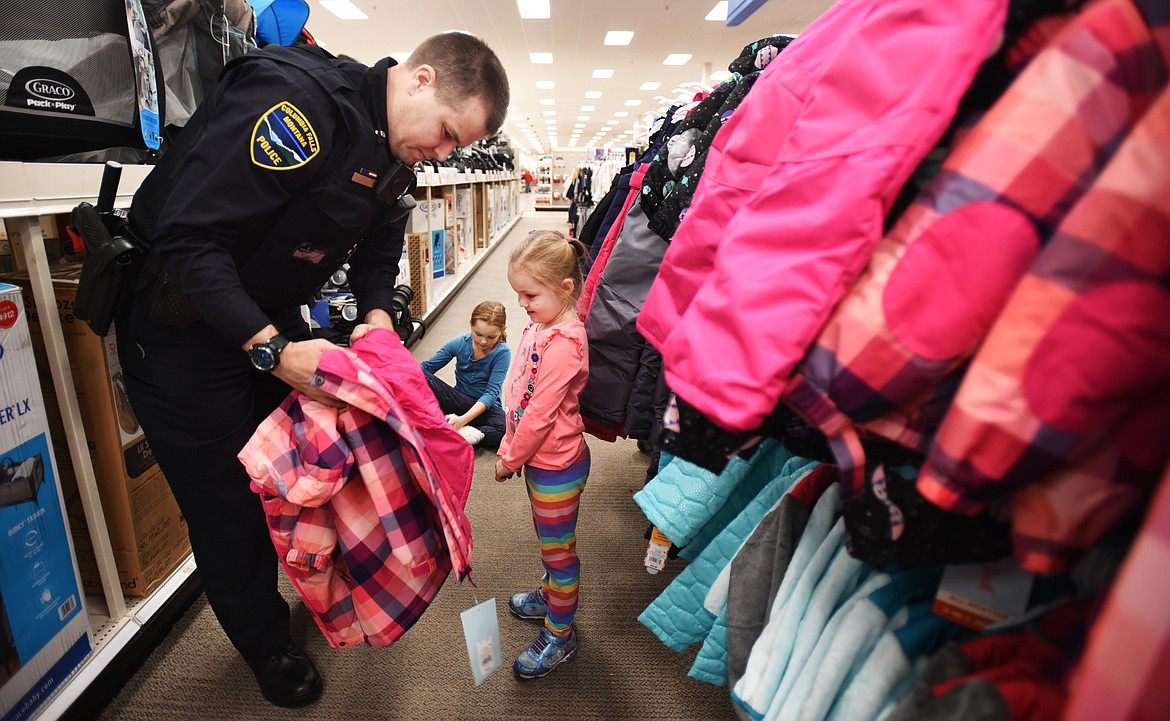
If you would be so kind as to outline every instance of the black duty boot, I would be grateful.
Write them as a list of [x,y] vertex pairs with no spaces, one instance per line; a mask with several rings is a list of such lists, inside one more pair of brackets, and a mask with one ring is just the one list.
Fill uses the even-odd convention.
[[290,644],[284,650],[259,662],[249,662],[258,682],[263,696],[272,704],[287,708],[298,708],[310,705],[320,698],[323,688],[323,682],[314,664],[302,650],[294,644]]

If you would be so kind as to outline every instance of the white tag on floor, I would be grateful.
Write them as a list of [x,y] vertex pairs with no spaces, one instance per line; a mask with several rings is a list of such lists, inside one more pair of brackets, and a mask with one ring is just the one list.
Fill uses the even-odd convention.
[[495,598],[492,597],[477,605],[463,611],[461,617],[471,668],[477,686],[499,667],[501,662],[501,648],[500,635]]

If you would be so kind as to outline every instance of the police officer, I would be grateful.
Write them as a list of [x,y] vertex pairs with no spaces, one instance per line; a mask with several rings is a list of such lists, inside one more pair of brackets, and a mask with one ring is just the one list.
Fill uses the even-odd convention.
[[293,388],[331,405],[341,405],[309,384],[320,355],[334,345],[311,337],[298,309],[345,260],[350,262],[349,278],[364,323],[354,330],[355,339],[374,326],[393,328],[391,302],[404,240],[405,217],[395,209],[413,177],[409,165],[428,158],[441,159],[501,127],[509,100],[508,80],[497,55],[480,40],[459,32],[425,39],[403,65],[387,58],[370,67],[340,60],[313,46],[269,47],[233,61],[136,194],[130,213],[131,228],[150,245],[141,285],[117,317],[119,352],[130,400],[184,515],[207,598],[226,634],[254,672],[265,699],[283,707],[303,707],[320,697],[323,682],[312,662],[291,640],[288,607],[277,587],[278,566],[260,501],[236,456],[261,422]]

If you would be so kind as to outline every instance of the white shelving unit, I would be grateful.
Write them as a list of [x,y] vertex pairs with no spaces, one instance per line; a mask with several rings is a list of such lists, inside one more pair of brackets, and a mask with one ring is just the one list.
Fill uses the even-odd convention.
[[[412,285],[425,301],[424,319],[438,314],[467,280],[482,261],[497,245],[499,240],[518,222],[520,215],[520,175],[512,171],[477,171],[464,173],[420,173],[417,178],[416,200],[421,203],[441,199],[445,192],[471,191],[472,204],[466,219],[472,223],[471,237],[474,247],[469,257],[455,265],[455,272],[435,279],[429,266],[415,273],[413,265],[426,259],[424,265],[430,262],[430,255],[421,248],[407,248],[412,268]],[[410,227],[407,237],[408,245],[419,234],[441,229],[450,230],[446,225],[429,222],[426,228]],[[478,238],[483,238],[483,245],[478,242]]]
[[[35,714],[34,719],[55,719],[63,715],[97,677],[117,659],[135,637],[197,570],[191,555],[150,595],[139,599],[123,596],[82,422],[50,277],[50,264],[45,250],[42,217],[70,212],[79,202],[95,203],[104,165],[94,164],[0,162],[0,217],[5,223],[14,255],[20,253],[30,274],[34,303],[44,328],[49,364],[59,403],[72,462],[102,584],[102,595],[85,598],[95,647],[84,663]],[[420,189],[429,199],[446,185],[479,185],[482,192],[473,196],[483,199],[488,188],[507,187],[500,199],[509,205],[509,220],[490,232],[486,249],[478,249],[451,281],[440,285],[428,307],[427,316],[440,311],[492,248],[519,218],[519,181],[516,173],[466,173],[452,179],[420,175]],[[124,165],[115,206],[128,207],[135,191],[152,168]]]

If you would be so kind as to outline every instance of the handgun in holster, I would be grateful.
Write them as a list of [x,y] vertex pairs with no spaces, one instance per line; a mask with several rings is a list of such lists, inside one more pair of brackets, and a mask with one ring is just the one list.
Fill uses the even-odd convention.
[[138,270],[143,253],[143,246],[132,234],[125,213],[113,209],[121,168],[119,164],[111,161],[106,164],[96,206],[84,202],[75,207],[71,213],[71,226],[84,242],[86,251],[74,306],[74,315],[86,322],[93,332],[103,338],[108,332],[118,306],[126,296],[131,282]]

